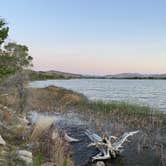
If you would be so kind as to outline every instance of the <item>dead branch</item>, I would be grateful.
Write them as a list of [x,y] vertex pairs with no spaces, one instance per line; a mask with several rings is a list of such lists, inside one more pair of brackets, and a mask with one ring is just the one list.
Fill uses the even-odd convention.
[[[135,134],[139,132],[138,130],[136,131],[130,132],[126,132],[120,137],[119,138],[112,136],[109,137],[105,136],[103,138],[98,135],[87,130],[85,133],[89,138],[92,142],[89,146],[93,146],[97,147],[100,152],[95,156],[92,157],[92,161],[100,160],[104,160],[114,158],[116,158],[119,153],[121,152],[122,144],[125,144],[123,143],[129,140],[127,138],[134,135]],[[112,140],[113,138],[114,142],[112,144]]]

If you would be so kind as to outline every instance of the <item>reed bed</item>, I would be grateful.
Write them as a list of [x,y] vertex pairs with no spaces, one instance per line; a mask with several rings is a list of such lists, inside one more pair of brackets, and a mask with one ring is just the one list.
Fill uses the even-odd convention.
[[58,131],[55,127],[55,119],[51,117],[47,116],[40,116],[40,117],[35,125],[31,136],[31,139],[34,143],[35,141],[36,146],[34,146],[33,154],[36,156],[34,160],[35,166],[40,165],[43,163],[47,163],[46,164],[50,162],[52,165],[54,164],[58,166],[74,166],[74,165],[71,159],[70,160],[69,146],[64,140],[64,139],[60,137]]

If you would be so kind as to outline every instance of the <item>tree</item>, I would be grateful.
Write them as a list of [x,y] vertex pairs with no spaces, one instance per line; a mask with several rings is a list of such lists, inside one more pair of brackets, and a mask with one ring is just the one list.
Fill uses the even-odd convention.
[[32,62],[33,58],[28,54],[28,48],[27,46],[14,43],[8,43],[8,44],[4,46],[3,51],[1,49],[0,56],[0,77],[2,77],[6,75],[13,74],[19,71],[21,71],[26,68],[32,66]]
[[18,71],[21,71],[26,68],[32,66],[32,61],[33,59],[30,55],[29,57],[28,51],[29,51],[27,46],[18,44],[16,43],[9,43],[5,45],[4,44],[2,48],[2,44],[6,38],[7,38],[9,29],[6,25],[6,22],[2,19],[0,18],[0,55],[0,77],[1,77],[5,76],[9,74],[13,74]]
[[[26,98],[26,94],[24,84],[25,79],[25,75],[23,71],[23,69],[28,68],[26,67],[32,66],[32,61],[33,59],[30,55],[29,57],[28,51],[29,51],[27,46],[18,44],[16,43],[9,43],[5,45],[4,44],[2,48],[1,46],[0,49],[0,81],[4,79],[7,75],[15,74],[15,76],[14,76],[16,84],[15,85],[18,91],[19,99],[19,109],[21,113],[24,109]],[[4,20],[0,19],[0,47],[4,40],[7,38],[9,29],[10,28],[6,27],[6,24]]]
[[2,19],[0,17],[0,46],[2,44],[7,37],[8,35],[9,27],[6,26],[6,22]]
[[[5,52],[1,50],[1,46],[0,49],[0,78],[4,75],[11,73],[12,73],[13,70],[10,68],[12,66],[7,62],[11,62],[11,60],[12,58],[8,56],[7,56]],[[1,45],[7,37],[8,35],[9,28],[7,26],[6,28],[6,23],[1,17],[0,20],[0,47]]]
[[10,55],[4,52],[1,52],[0,55],[0,77],[2,77],[4,75],[14,74],[15,72],[15,62],[13,57],[9,56]]
[[14,60],[15,64],[13,64],[15,68],[15,70],[21,70],[28,67],[32,66],[32,62],[33,58],[28,54],[28,50],[29,51],[27,46],[14,43],[8,43],[8,44],[4,46],[5,51],[9,56],[13,58],[13,62]]

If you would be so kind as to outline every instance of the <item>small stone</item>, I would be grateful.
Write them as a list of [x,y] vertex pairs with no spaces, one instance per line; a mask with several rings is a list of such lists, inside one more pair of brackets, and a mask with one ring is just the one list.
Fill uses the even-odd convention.
[[58,132],[53,131],[52,136],[52,140],[56,140],[59,136]]
[[28,165],[29,165],[33,163],[33,162],[32,158],[27,157],[23,156],[19,156],[19,159],[25,162],[27,166]]
[[96,164],[96,166],[105,166],[105,163],[102,161],[98,161]]
[[3,109],[6,110],[9,108],[6,106],[4,106]]
[[19,120],[21,124],[29,125],[28,124],[30,123],[24,115],[22,118],[18,117]]
[[23,156],[27,157],[32,158],[32,152],[25,150],[19,150],[16,152],[18,156]]
[[32,154],[30,151],[24,150],[20,150],[16,151],[16,152],[18,159],[23,161],[27,164],[25,165],[29,165],[33,163]]
[[8,96],[8,94],[1,94],[0,96]]
[[47,162],[41,165],[42,166],[56,166],[56,164],[51,162]]
[[6,144],[6,143],[2,137],[1,136],[0,134],[0,145],[1,145],[5,146]]

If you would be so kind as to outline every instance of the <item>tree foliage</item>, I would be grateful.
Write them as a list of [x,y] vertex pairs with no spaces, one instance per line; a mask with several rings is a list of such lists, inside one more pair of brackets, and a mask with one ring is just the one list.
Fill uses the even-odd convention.
[[9,28],[6,26],[6,22],[2,19],[0,17],[0,46],[2,44],[7,37],[8,35]]
[[[28,67],[32,66],[32,61],[33,59],[28,53],[29,50],[27,46],[19,44],[12,42],[10,43],[9,43],[0,48],[0,77],[5,76],[3,75],[13,74],[18,71],[20,71]],[[7,38],[9,29],[6,25],[5,21],[2,19],[0,19],[0,47],[6,38]]]
[[16,71],[20,71],[30,66],[32,66],[32,62],[33,58],[28,54],[28,48],[27,46],[14,43],[8,43],[8,44],[4,46],[4,50],[0,52],[0,73],[1,75],[12,74],[16,72]]
[[33,58],[28,54],[28,50],[29,51],[27,46],[14,43],[8,43],[8,44],[4,46],[6,53],[11,57],[13,57],[13,61],[15,62],[15,68],[16,70],[20,70],[30,66],[32,66],[32,62]]

